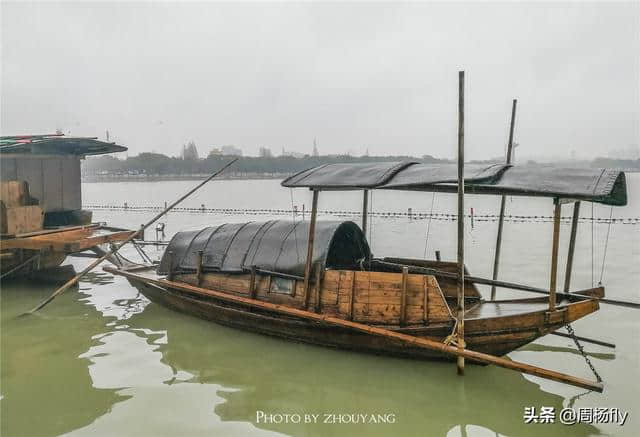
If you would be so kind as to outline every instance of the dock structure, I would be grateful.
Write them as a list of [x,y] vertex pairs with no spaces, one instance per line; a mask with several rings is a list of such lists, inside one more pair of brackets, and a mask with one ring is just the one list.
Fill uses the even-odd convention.
[[59,266],[69,254],[97,248],[101,244],[125,240],[132,231],[91,223],[92,213],[81,208],[81,161],[87,156],[126,151],[126,147],[87,137],[68,137],[61,134],[46,135],[0,136],[0,256],[2,260],[1,277],[23,275]]

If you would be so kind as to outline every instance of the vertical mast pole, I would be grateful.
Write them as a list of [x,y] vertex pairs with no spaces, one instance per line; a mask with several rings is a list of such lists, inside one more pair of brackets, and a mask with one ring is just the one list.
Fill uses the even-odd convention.
[[558,264],[559,235],[560,231],[561,207],[560,199],[554,199],[554,221],[553,236],[552,249],[551,272],[550,283],[549,306],[549,311],[555,311],[556,303],[557,268]]
[[362,231],[366,236],[368,216],[367,213],[368,209],[368,205],[369,191],[367,190],[363,190],[363,199],[362,220]]
[[576,201],[574,204],[570,237],[568,254],[565,275],[564,288],[564,292],[569,292],[572,272],[573,259],[574,255],[576,238],[577,234],[577,229],[579,218],[580,205],[580,201]]
[[[464,255],[464,71],[459,71],[459,76],[458,141],[458,210],[457,249],[457,267],[459,274],[457,300],[457,341],[459,349],[464,349],[465,345],[464,340]],[[457,362],[457,371],[459,375],[463,375],[465,363],[464,357],[458,355]]]
[[[498,277],[499,265],[504,218],[506,203],[506,196],[502,194],[501,201],[498,229],[496,244],[493,272],[492,280],[496,281]],[[514,99],[512,105],[512,111],[511,116],[510,129],[506,162],[507,165],[511,164],[512,156],[513,142],[514,126],[516,111],[517,99]],[[495,300],[496,294],[496,286],[492,284],[491,291],[491,300]]]
[[305,309],[308,305],[310,288],[309,284],[310,280],[314,241],[317,212],[318,197],[319,191],[317,190],[313,190],[312,210],[310,219],[308,241],[307,254],[305,266],[304,277]]

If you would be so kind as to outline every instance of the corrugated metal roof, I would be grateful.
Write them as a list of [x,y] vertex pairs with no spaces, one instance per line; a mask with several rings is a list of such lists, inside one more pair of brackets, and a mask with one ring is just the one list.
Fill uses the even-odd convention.
[[49,155],[53,154],[58,155],[95,155],[126,151],[126,147],[118,145],[114,143],[101,141],[94,137],[68,137],[60,134],[44,135],[4,136],[0,137],[0,154],[38,154]]

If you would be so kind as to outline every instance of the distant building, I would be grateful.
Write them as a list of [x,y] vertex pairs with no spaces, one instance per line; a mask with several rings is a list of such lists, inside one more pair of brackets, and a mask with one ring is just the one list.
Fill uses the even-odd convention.
[[194,141],[191,141],[185,145],[183,145],[182,158],[185,160],[191,160],[195,161],[199,159],[198,152],[196,147]]
[[271,151],[272,150],[266,147],[260,147],[259,152],[259,156],[261,157],[265,157],[269,158],[273,156]]
[[317,146],[316,140],[314,137],[313,145],[313,149],[312,156],[316,157],[320,155],[319,154]]
[[242,150],[239,148],[233,145],[225,145],[220,148],[221,152],[222,155],[229,156],[242,156],[243,154]]
[[208,155],[209,157],[222,156],[223,154],[221,149],[216,147],[213,147],[209,153]]
[[281,156],[284,157],[303,158],[306,156],[302,153],[291,151],[286,151],[283,147]]

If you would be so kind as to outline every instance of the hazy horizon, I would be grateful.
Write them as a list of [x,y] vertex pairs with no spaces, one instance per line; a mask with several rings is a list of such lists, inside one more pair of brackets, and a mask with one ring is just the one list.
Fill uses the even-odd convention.
[[640,142],[640,3],[630,3],[282,3],[0,3],[2,25],[1,134],[51,133],[59,128],[70,134],[104,137],[108,129],[112,139],[128,147],[130,156],[150,150],[173,156],[190,140],[204,157],[213,146],[236,145],[247,155],[256,155],[260,147],[311,154],[315,137],[321,154],[424,155],[450,159],[456,154],[457,102],[457,70],[466,70],[466,153],[469,161],[504,156],[512,98],[519,99],[515,137],[518,159],[587,159],[638,150]]

